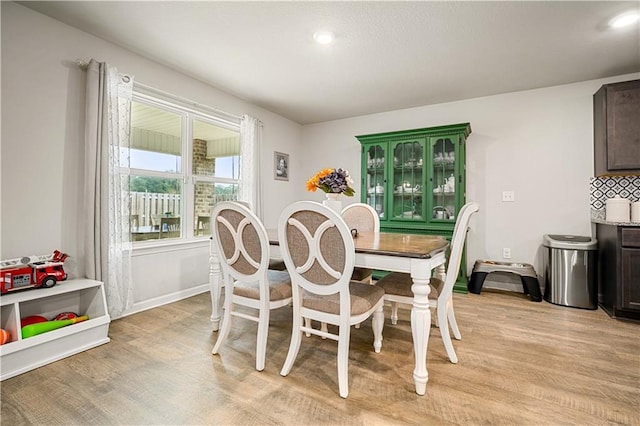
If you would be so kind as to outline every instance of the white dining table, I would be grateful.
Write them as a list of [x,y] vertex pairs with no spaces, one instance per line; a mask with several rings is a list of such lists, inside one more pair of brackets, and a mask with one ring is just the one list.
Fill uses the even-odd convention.
[[[360,233],[355,238],[355,266],[387,271],[410,273],[413,281],[412,290],[414,295],[411,316],[411,324],[415,361],[413,374],[416,394],[425,395],[428,376],[426,364],[428,342],[431,324],[431,315],[428,298],[430,291],[429,284],[433,271],[444,280],[446,256],[446,250],[449,245],[447,240],[439,236],[415,234],[378,232]],[[211,319],[214,332],[219,329],[222,312],[221,294],[222,280],[220,265],[212,240],[210,259],[210,287],[212,307]],[[277,229],[267,229],[272,256],[279,256],[279,247]]]

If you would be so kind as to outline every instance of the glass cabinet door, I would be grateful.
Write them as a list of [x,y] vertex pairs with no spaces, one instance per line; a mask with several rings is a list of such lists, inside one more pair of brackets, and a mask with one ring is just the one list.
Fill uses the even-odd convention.
[[430,150],[429,154],[432,171],[431,172],[432,179],[428,189],[430,196],[430,220],[438,222],[442,221],[447,222],[455,222],[456,208],[456,192],[458,189],[456,179],[456,157],[458,154],[456,147],[457,146],[455,137],[446,136],[430,138]]
[[425,144],[425,139],[411,139],[394,143],[391,148],[393,155],[393,168],[392,185],[389,189],[393,191],[392,206],[391,205],[393,220],[423,221],[424,213],[423,192],[425,175],[424,172]]
[[366,162],[366,167],[365,186],[367,195],[366,202],[376,210],[380,218],[384,220],[386,208],[385,193],[386,180],[385,165],[386,154],[383,143],[365,146],[365,155],[362,160]]
[[[374,207],[380,217],[380,228],[382,232],[415,233],[451,237],[459,210],[465,203],[466,174],[465,167],[466,152],[465,142],[471,131],[470,122],[355,136],[362,145],[361,156],[360,200]],[[467,291],[467,265],[463,260],[455,291]]]

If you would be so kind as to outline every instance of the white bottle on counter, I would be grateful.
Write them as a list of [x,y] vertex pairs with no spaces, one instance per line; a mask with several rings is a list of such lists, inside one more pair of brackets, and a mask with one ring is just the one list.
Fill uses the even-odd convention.
[[611,222],[630,222],[630,200],[622,198],[618,195],[613,198],[607,199],[605,204],[606,214],[606,221]]

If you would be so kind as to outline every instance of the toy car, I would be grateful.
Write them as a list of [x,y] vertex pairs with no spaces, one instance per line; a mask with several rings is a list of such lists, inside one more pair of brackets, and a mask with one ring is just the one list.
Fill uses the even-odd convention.
[[50,256],[46,255],[42,256],[26,257],[18,259],[5,260],[1,262],[2,268],[0,274],[0,292],[4,294],[12,291],[25,289],[42,287],[47,288],[55,286],[57,282],[67,279],[67,275],[63,268],[63,262],[69,256],[57,250]]

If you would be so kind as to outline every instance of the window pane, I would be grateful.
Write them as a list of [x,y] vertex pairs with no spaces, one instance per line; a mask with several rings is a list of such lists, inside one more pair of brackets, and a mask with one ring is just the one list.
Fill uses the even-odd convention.
[[210,235],[209,219],[213,206],[219,202],[224,201],[233,201],[237,200],[238,184],[228,184],[197,182],[194,187],[195,213],[194,224],[194,235]]
[[138,241],[171,238],[180,238],[183,225],[181,221],[182,205],[182,187],[181,180],[132,175],[130,181],[130,194],[131,200],[130,205],[132,241]]
[[165,172],[181,172],[182,132],[182,119],[180,115],[156,107],[133,101],[131,116],[131,140],[130,167],[134,168]]
[[224,178],[239,179],[240,144],[238,132],[214,125],[194,118],[193,123],[193,174],[204,176],[212,176]]

